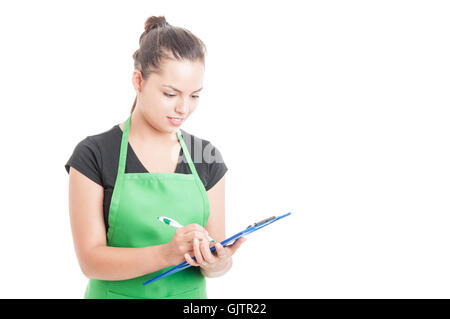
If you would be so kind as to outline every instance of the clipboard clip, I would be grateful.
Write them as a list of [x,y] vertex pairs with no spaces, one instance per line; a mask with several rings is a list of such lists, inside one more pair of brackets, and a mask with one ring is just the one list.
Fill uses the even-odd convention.
[[272,216],[268,218],[267,218],[256,223],[252,224],[247,227],[247,229],[253,227],[255,227],[264,223],[272,219],[276,218],[276,216]]

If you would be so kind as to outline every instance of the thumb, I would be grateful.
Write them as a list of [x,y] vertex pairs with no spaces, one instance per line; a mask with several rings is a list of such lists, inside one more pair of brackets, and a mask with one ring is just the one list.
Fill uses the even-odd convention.
[[231,251],[233,255],[237,249],[246,241],[246,238],[244,237],[240,237],[239,239],[234,242],[231,246],[232,247],[228,247],[232,250]]

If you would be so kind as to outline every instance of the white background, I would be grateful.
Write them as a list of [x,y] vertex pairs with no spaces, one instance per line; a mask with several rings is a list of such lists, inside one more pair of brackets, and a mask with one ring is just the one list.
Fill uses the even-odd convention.
[[208,50],[204,88],[198,109],[182,127],[189,132],[212,142],[220,150],[229,169],[226,176],[227,236],[264,217],[292,212],[291,216],[247,237],[247,241],[235,255],[233,269],[223,278],[208,279],[209,298],[449,298],[450,143],[450,44],[450,8],[447,1],[162,1],[8,1],[0,4],[1,57],[0,62],[2,138],[1,143],[0,298],[82,298],[87,281],[80,270],[73,247],[68,208],[68,175],[64,168],[77,143],[89,135],[101,133],[127,118],[135,96],[131,81],[134,54],[147,17],[163,14],[171,25],[186,27],[205,42]]

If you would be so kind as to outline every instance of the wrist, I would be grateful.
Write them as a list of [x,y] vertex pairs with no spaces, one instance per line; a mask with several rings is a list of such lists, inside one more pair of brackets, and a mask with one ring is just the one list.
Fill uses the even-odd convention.
[[158,250],[158,257],[159,255],[163,267],[160,268],[165,268],[174,265],[174,264],[171,260],[168,247],[168,244],[160,244],[162,245],[155,246]]

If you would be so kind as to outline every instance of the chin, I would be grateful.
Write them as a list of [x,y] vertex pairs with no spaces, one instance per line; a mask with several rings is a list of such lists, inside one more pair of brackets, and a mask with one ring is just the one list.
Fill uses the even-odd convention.
[[179,131],[177,130],[181,127],[170,127],[166,128],[163,130],[162,131],[169,134],[174,133],[177,131]]

